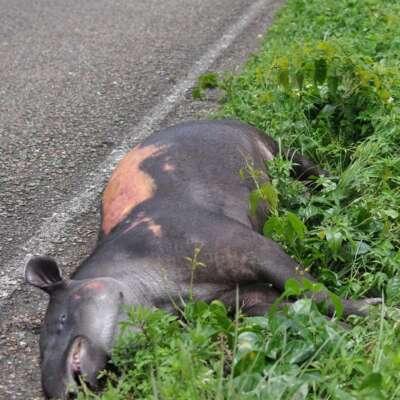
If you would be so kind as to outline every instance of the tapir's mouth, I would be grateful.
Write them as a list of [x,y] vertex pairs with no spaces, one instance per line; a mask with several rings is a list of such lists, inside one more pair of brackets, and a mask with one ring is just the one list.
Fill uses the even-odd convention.
[[84,336],[78,336],[73,339],[67,359],[67,365],[69,388],[70,391],[75,392],[83,383],[92,389],[96,389],[99,384],[97,377],[98,373],[106,366],[107,356],[105,352],[98,348],[94,347],[92,343]]
[[69,362],[70,366],[70,370],[72,373],[75,379],[80,375],[81,375],[81,361],[82,353],[81,355],[82,345],[82,339],[83,338],[79,337],[74,340],[70,354],[71,354]]

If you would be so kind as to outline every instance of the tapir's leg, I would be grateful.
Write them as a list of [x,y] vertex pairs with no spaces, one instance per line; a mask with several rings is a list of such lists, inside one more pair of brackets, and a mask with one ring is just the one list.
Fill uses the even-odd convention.
[[[286,254],[278,244],[255,233],[258,237],[258,241],[260,246],[253,254],[253,260],[254,266],[258,271],[261,276],[265,277],[268,281],[272,283],[274,287],[280,291],[283,291],[286,281],[290,279],[300,280],[305,278],[312,282],[317,282],[305,269],[296,263],[291,257]],[[344,314],[349,315],[353,314],[365,316],[368,313],[366,309],[368,305],[381,303],[381,299],[344,300],[343,298],[342,303],[344,307]],[[329,296],[325,293],[321,292],[312,296],[317,301],[321,301],[327,299],[329,305]],[[329,306],[328,314],[333,314],[333,308]]]
[[[213,281],[220,280],[235,282],[242,286],[258,283],[270,284],[280,293],[284,291],[286,280],[293,279],[300,281],[305,278],[312,282],[317,282],[314,278],[289,256],[283,250],[277,243],[242,225],[226,221],[225,232],[220,232],[216,229],[215,234],[220,235],[214,242],[216,248],[211,245],[210,249],[215,253],[217,258],[205,260],[206,265],[215,265],[217,269],[212,277]],[[380,303],[380,299],[367,299],[363,300],[342,300],[345,315],[353,314],[365,315],[364,309],[367,305]],[[328,298],[327,293],[319,293],[313,296],[318,302]],[[209,254],[206,249],[208,245],[204,250]]]
[[271,137],[262,133],[259,135],[262,139],[260,146],[260,150],[261,154],[265,154],[265,149],[262,148],[263,145],[267,147],[268,151],[272,152],[273,156],[276,157],[280,155],[285,158],[293,161],[293,165],[292,176],[300,180],[305,180],[313,176],[317,177],[321,175],[328,175],[328,173],[320,168],[311,161],[302,155],[299,151],[282,146],[275,140]]
[[[257,283],[243,286],[239,286],[235,289],[226,293],[219,297],[219,300],[223,302],[228,308],[230,312],[234,312],[238,306],[243,313],[248,316],[256,316],[265,315],[281,294],[279,291],[269,285]],[[282,306],[289,303],[283,302],[278,305]]]
[[308,179],[312,176],[318,177],[321,176],[328,175],[328,172],[320,168],[311,161],[302,155],[298,151],[291,149],[287,149],[289,150],[284,150],[284,154],[286,158],[293,161],[293,167],[292,176],[300,180],[304,180]]
[[[270,136],[262,135],[263,142],[272,153],[274,157],[278,156],[280,154],[285,158],[289,160],[293,161],[293,165],[292,176],[300,180],[305,180],[313,176],[317,177],[321,175],[327,175],[328,173],[320,168],[311,161],[302,155],[299,151],[281,146],[280,146],[278,142],[271,138]],[[261,148],[261,152],[263,151]]]
[[230,311],[234,311],[238,305],[246,315],[248,310],[256,305],[265,303],[272,304],[280,296],[280,292],[275,289],[271,285],[259,283],[254,283],[256,284],[239,285],[235,288],[221,295],[218,299],[226,305]]

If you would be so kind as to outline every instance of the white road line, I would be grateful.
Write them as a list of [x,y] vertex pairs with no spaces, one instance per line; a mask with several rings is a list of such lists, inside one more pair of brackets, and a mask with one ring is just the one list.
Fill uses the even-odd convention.
[[150,134],[184,98],[185,93],[194,86],[199,76],[207,71],[216,60],[234,41],[243,31],[261,12],[265,7],[274,5],[275,1],[267,0],[259,0],[254,2],[232,27],[217,41],[207,51],[193,66],[186,77],[175,85],[170,94],[165,97],[161,102],[154,106],[141,122],[130,131],[122,144],[112,151],[108,157],[97,167],[94,174],[88,177],[82,185],[85,189],[75,197],[63,203],[55,209],[53,215],[47,218],[38,230],[36,234],[27,241],[22,248],[23,252],[14,258],[7,267],[0,272],[0,300],[6,298],[21,284],[24,266],[32,254],[46,254],[51,253],[55,243],[59,240],[68,222],[76,216],[86,212],[97,198],[111,172],[117,163],[134,143],[142,140]]

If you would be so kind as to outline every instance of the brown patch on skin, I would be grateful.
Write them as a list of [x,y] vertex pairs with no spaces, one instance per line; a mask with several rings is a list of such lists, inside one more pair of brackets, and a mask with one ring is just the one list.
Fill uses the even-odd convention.
[[144,213],[142,212],[140,213],[139,213],[136,219],[124,230],[124,234],[135,228],[137,226],[143,223],[147,224],[147,228],[152,232],[154,236],[159,237],[161,237],[162,233],[161,230],[161,226],[156,224],[155,223],[153,219],[149,217],[146,217]]
[[155,183],[152,177],[139,168],[146,159],[158,155],[166,146],[159,147],[152,145],[141,148],[139,144],[125,156],[114,171],[103,195],[103,218],[102,229],[106,235],[129,214],[132,209],[141,203],[153,197],[156,189]]

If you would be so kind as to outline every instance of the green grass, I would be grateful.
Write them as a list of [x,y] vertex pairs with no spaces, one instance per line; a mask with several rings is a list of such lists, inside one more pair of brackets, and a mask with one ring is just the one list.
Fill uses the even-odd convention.
[[[142,309],[132,310],[129,324],[140,325],[143,333],[122,337],[112,358],[121,375],[108,374],[108,389],[99,398],[108,399],[400,399],[400,312],[395,306],[400,300],[400,86],[400,2],[387,0],[289,0],[268,32],[261,51],[250,59],[241,75],[227,75],[218,79],[211,74],[199,82],[195,95],[201,97],[207,88],[217,86],[223,90],[224,98],[219,117],[240,119],[264,130],[287,146],[297,149],[329,172],[331,176],[318,179],[318,190],[311,190],[290,177],[291,162],[279,157],[268,165],[273,184],[253,194],[250,203],[265,199],[274,205],[264,227],[264,233],[278,242],[328,288],[342,297],[384,296],[387,305],[373,309],[367,318],[349,318],[347,329],[336,321],[327,320],[309,300],[299,300],[291,306],[262,318],[229,318],[223,305],[217,302],[208,305],[201,303],[184,305],[182,320],[162,312],[150,313]],[[88,393],[80,398],[98,398]]]
[[297,149],[329,172],[332,177],[321,179],[322,190],[305,198],[306,188],[288,177],[289,166],[279,159],[270,168],[280,200],[279,221],[288,210],[298,215],[307,229],[305,240],[289,244],[282,232],[268,232],[279,241],[304,265],[312,269],[324,283],[345,295],[379,294],[400,268],[400,226],[399,222],[400,200],[400,116],[399,112],[400,88],[399,58],[400,54],[400,3],[393,1],[344,1],[290,1],[270,30],[261,52],[250,61],[243,75],[228,77],[219,84],[227,92],[221,116],[241,119],[266,131],[286,145]]

